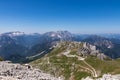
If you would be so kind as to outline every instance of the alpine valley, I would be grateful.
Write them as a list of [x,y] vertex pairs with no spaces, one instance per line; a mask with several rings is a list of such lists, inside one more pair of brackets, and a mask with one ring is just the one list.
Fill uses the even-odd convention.
[[[55,31],[47,32],[43,34],[35,33],[30,34],[26,34],[23,32],[16,31],[14,32],[9,32],[0,34],[0,55],[1,59],[6,61],[7,60],[11,61],[13,63],[29,64],[33,66],[32,67],[40,69],[42,71],[60,79],[61,80],[105,80],[101,78],[107,77],[106,78],[110,77],[114,77],[114,75],[118,75],[116,80],[119,80],[120,78],[120,34],[74,34],[67,31]],[[113,80],[112,78],[110,79],[105,79],[108,80]]]

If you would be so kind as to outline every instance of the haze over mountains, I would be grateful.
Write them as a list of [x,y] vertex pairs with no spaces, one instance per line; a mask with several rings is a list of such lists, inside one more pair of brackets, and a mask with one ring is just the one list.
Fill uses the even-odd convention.
[[[108,79],[110,75],[107,76],[106,74],[109,73],[112,75],[118,74],[118,76],[114,76],[119,79],[120,67],[119,63],[120,63],[120,37],[119,39],[120,34],[91,34],[74,34],[70,32],[66,31],[53,31],[42,34],[37,33],[27,34],[23,32],[16,31],[14,32],[9,32],[1,34],[0,35],[0,57],[6,60],[12,61],[14,63],[20,63],[25,64],[23,63],[28,63],[34,68],[40,69],[42,71],[47,74],[49,74],[57,78],[61,78],[63,80],[80,80],[83,78],[85,78],[89,76],[96,79],[97,80],[97,78],[103,76],[103,80],[106,78],[102,75],[105,75]],[[6,74],[12,78],[17,75],[12,76],[10,75],[14,72],[18,73],[17,72],[15,68],[12,72],[12,66],[9,70],[9,74],[5,69],[3,72],[5,75],[2,75],[4,78]],[[20,70],[24,72],[24,68]],[[41,73],[36,74],[41,76]],[[10,65],[8,61],[7,65]],[[30,74],[34,79],[36,77],[34,77]],[[4,60],[3,62],[2,66],[4,64]],[[10,63],[10,64],[15,65],[11,63]],[[26,74],[28,77],[29,75]]]
[[89,43],[96,46],[97,48],[98,49],[106,55],[113,59],[115,58],[119,58],[120,56],[119,51],[120,53],[119,47],[120,49],[120,43],[119,45],[120,39],[120,34],[114,34],[94,35],[75,34],[73,34],[67,31],[56,31],[47,32],[43,34],[36,33],[30,34],[26,34],[23,32],[15,31],[17,32],[10,32],[4,33],[0,35],[0,56],[4,58],[5,60],[9,60],[16,61],[16,60],[24,58],[35,55],[45,50],[48,50],[49,52],[49,48],[56,44],[56,42],[61,41],[81,41]]

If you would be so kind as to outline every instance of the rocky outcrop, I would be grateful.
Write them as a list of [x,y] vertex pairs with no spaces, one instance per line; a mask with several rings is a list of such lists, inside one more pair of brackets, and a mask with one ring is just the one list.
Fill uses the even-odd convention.
[[92,79],[91,77],[83,78],[81,79],[84,80],[120,80],[120,74],[114,75],[109,74],[105,74],[101,77],[103,78]]
[[30,65],[26,64],[27,65],[14,64],[8,61],[1,61],[0,64],[0,80],[63,80],[59,77],[60,78],[57,78],[49,74],[43,73],[41,70],[32,68]]

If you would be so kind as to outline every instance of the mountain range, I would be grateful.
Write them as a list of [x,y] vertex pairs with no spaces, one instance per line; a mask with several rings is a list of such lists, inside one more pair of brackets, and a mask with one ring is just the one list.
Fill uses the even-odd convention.
[[113,59],[119,58],[120,56],[119,51],[120,53],[120,34],[100,34],[96,35],[84,34],[74,34],[67,31],[55,31],[47,32],[43,34],[36,33],[30,34],[26,34],[23,32],[16,31],[14,32],[9,32],[1,34],[0,35],[0,56],[6,60],[10,60],[14,62],[25,61],[26,59],[26,57],[34,56],[39,54],[43,51],[44,51],[41,56],[40,54],[39,57],[43,56],[53,48],[53,46],[57,44],[57,42],[68,41],[85,42],[90,44],[96,46],[96,47],[100,52],[105,54],[107,56]]

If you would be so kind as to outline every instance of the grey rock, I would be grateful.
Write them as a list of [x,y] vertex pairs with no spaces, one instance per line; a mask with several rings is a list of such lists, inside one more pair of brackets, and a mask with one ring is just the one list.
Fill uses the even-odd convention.
[[60,78],[58,78],[46,73],[42,72],[41,70],[32,68],[29,64],[26,65],[14,64],[7,61],[1,61],[0,64],[0,80],[64,80],[59,77]]

